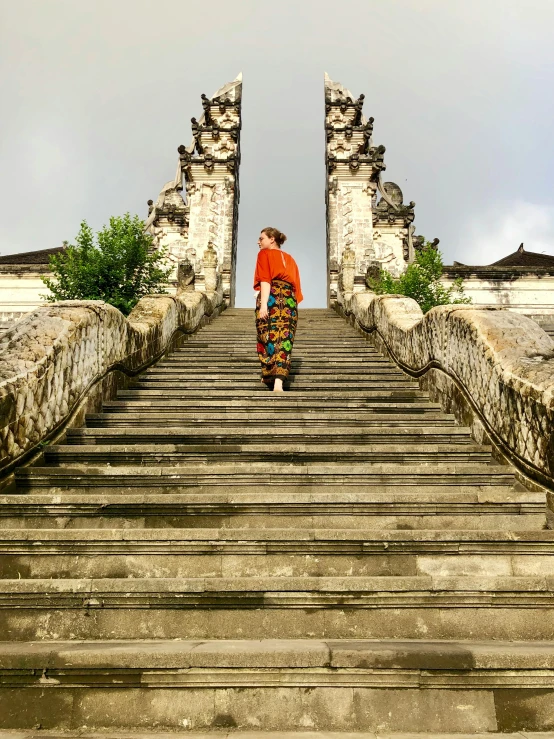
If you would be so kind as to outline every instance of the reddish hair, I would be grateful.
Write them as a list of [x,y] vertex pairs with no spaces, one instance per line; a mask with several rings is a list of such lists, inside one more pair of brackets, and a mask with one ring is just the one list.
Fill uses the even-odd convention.
[[266,234],[270,238],[274,238],[278,246],[281,247],[282,245],[287,239],[286,235],[281,232],[277,229],[273,227],[267,227],[263,228],[261,232]]

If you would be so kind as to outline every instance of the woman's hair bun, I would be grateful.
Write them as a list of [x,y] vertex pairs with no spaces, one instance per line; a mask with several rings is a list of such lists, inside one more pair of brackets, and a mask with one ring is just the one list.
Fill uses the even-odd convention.
[[270,238],[274,238],[276,243],[280,246],[284,243],[287,239],[286,235],[277,229],[273,227],[267,227],[262,229],[262,233],[264,233]]

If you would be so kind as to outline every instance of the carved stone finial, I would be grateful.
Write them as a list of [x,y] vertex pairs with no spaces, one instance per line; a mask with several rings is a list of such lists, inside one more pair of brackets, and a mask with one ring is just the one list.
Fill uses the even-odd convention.
[[342,292],[344,293],[353,292],[354,286],[356,263],[356,256],[354,250],[348,245],[344,250],[342,255],[340,272],[339,277],[339,284]]
[[374,117],[370,117],[362,129],[363,141],[359,149],[359,154],[367,154],[370,147],[373,130]]
[[333,172],[337,165],[336,158],[336,156],[332,154],[329,154],[327,158],[327,163],[329,175]]
[[353,153],[349,158],[348,165],[349,163],[349,169],[352,171],[357,171],[360,167],[359,153]]
[[403,194],[401,189],[396,183],[392,182],[386,182],[382,185],[389,198],[393,203],[394,205],[399,206],[403,204]]
[[372,261],[368,264],[365,276],[365,281],[366,287],[373,291],[372,284],[372,280],[378,279],[380,275],[381,270],[381,266],[378,262]]
[[184,145],[180,145],[177,150],[179,154],[180,164],[182,169],[183,169],[189,166],[191,161],[191,156]]
[[211,102],[209,98],[203,93],[201,95],[202,105],[204,112],[204,116],[206,125],[211,125],[212,120],[211,117]]
[[360,94],[359,98],[355,101],[355,113],[353,121],[353,126],[357,126],[361,125],[363,104],[365,98],[365,94]]

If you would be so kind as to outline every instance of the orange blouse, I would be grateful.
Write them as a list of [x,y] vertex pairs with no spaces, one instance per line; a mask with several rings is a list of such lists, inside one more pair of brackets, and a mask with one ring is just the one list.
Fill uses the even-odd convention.
[[293,257],[289,254],[278,249],[261,249],[258,254],[254,278],[254,290],[260,290],[260,283],[263,282],[271,283],[273,279],[281,280],[292,284],[298,305],[304,299],[301,291],[300,278],[297,265]]

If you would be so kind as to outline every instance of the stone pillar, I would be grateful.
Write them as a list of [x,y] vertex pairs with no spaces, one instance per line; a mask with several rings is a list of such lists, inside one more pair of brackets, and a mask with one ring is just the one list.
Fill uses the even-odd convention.
[[[242,78],[240,74],[234,81],[225,85],[210,98],[203,94],[201,98],[203,114],[199,119],[191,118],[193,140],[188,147],[178,146],[179,160],[176,178],[165,185],[155,205],[152,202],[146,227],[154,234],[156,246],[169,248],[168,259],[176,264],[187,260],[194,269],[194,290],[204,291],[208,289],[203,256],[213,250],[216,257],[216,269],[221,278],[224,298],[229,306],[234,306],[238,213]],[[183,175],[186,185],[186,204],[181,194],[183,187]],[[211,286],[214,280],[212,275],[207,279]],[[176,210],[167,213],[169,205]],[[175,212],[180,215],[176,223]]]
[[[327,184],[326,191],[328,288],[328,304],[332,304],[340,294],[339,274],[343,269],[342,284],[351,281],[350,269],[354,271],[352,291],[365,291],[367,270],[376,266],[388,269],[399,275],[413,257],[413,249],[409,249],[414,203],[403,207],[401,190],[393,183],[381,184],[381,173],[385,168],[384,160],[385,146],[373,146],[372,137],[374,118],[365,119],[362,113],[364,94],[355,100],[350,91],[331,79],[325,74],[325,111]],[[388,220],[386,226],[380,215],[386,213],[380,202],[391,206],[394,216],[386,210]],[[343,268],[343,253],[347,249],[353,253],[353,259],[349,254]],[[374,209],[380,214],[374,218]],[[387,193],[387,186],[391,191],[391,197]],[[378,203],[378,192],[382,196]],[[349,266],[352,259],[355,266]]]
[[[197,121],[192,118],[193,143],[187,148],[179,147],[181,165],[186,181],[187,202],[190,209],[189,245],[197,251],[197,260],[211,244],[217,257],[218,269],[221,276],[224,297],[230,306],[234,306],[238,213],[242,78],[240,74],[237,79],[221,88],[211,99],[202,95],[203,116]],[[203,264],[199,261],[196,271],[196,289],[203,290],[208,289]]]

